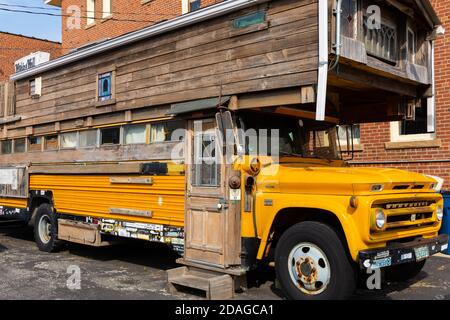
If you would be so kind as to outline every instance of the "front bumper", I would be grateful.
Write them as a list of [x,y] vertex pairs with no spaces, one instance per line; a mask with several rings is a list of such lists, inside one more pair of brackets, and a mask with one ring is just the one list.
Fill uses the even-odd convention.
[[448,234],[442,234],[435,238],[426,239],[421,238],[410,242],[393,244],[386,247],[377,249],[360,251],[359,256],[360,268],[365,269],[369,268],[376,269],[397,265],[405,263],[419,261],[427,258],[433,255],[446,250],[448,246]]

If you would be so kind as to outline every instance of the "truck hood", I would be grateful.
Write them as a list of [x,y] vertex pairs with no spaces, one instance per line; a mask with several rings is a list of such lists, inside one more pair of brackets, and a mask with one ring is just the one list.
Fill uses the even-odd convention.
[[[420,174],[397,169],[385,168],[360,168],[338,167],[306,166],[303,164],[285,164],[281,163],[277,165],[269,164],[263,167],[257,178],[257,183],[258,189],[267,192],[299,193],[306,194],[352,195],[370,195],[382,193],[429,192],[434,192],[433,188],[436,183],[434,179]],[[372,185],[379,184],[383,185],[383,190],[379,192],[375,192],[371,191]]]

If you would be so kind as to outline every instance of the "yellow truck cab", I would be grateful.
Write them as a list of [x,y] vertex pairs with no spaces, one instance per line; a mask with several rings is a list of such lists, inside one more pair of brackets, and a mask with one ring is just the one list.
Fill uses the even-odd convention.
[[248,112],[240,118],[251,119],[245,123],[253,129],[279,130],[279,157],[275,160],[271,157],[258,157],[247,154],[236,162],[242,171],[244,188],[242,221],[243,239],[259,238],[256,259],[264,259],[273,251],[278,279],[287,295],[292,298],[303,298],[319,295],[330,297],[338,297],[353,290],[355,273],[355,268],[374,269],[388,267],[403,275],[403,279],[416,275],[423,268],[425,258],[444,249],[446,244],[446,237],[437,235],[443,215],[442,196],[435,191],[437,183],[432,178],[419,174],[396,169],[366,168],[351,168],[342,159],[336,125],[319,123],[312,120]]
[[[235,169],[240,171],[242,179],[242,235],[248,266],[256,260],[274,260],[278,280],[288,297],[302,299],[318,296],[329,298],[346,297],[353,291],[357,274],[356,269],[371,270],[388,267],[390,273],[396,274],[397,279],[407,279],[418,274],[429,256],[442,251],[446,248],[447,235],[437,236],[443,215],[443,204],[441,195],[435,191],[437,182],[432,178],[419,174],[396,169],[366,168],[351,168],[342,159],[338,136],[339,127],[331,123],[319,123],[314,120],[252,111],[247,111],[233,115],[239,123],[258,132],[278,131],[279,153],[265,156],[252,155],[252,150],[238,143],[237,149],[244,152],[234,160]],[[251,134],[238,135],[251,140]]]

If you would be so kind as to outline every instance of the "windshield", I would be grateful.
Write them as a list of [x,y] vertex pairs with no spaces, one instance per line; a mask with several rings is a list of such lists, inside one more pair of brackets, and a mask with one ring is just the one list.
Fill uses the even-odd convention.
[[337,144],[337,127],[334,125],[320,123],[310,120],[301,120],[298,118],[281,116],[272,113],[250,112],[244,112],[239,115],[238,125],[240,130],[239,139],[242,148],[246,154],[256,155],[289,156],[295,156],[309,158],[340,159]]

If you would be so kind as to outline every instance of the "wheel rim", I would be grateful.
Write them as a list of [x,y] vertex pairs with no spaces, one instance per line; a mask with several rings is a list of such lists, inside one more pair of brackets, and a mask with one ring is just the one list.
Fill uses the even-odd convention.
[[41,241],[45,244],[46,244],[50,241],[51,237],[51,225],[50,218],[46,215],[44,215],[40,218],[38,226],[39,237]]
[[316,295],[325,291],[330,282],[331,276],[330,264],[324,252],[317,246],[311,243],[300,243],[293,248],[290,252],[288,262],[288,267],[291,280],[298,289],[304,293],[310,295]]

